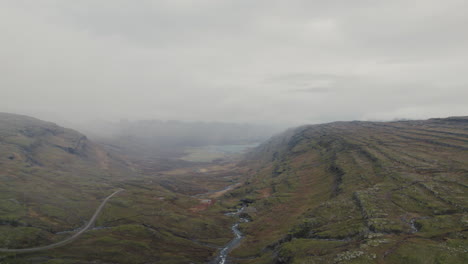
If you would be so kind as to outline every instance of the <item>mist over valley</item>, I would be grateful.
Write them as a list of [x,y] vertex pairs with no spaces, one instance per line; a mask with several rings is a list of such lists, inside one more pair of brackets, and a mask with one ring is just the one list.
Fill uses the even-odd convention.
[[79,0],[1,0],[0,5],[0,259],[0,264],[375,264],[468,264],[468,41],[468,0],[325,1],[219,0]]

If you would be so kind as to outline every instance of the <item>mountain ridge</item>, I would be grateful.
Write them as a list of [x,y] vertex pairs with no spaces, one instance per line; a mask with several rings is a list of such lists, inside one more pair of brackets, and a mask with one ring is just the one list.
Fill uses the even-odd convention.
[[[246,167],[249,175],[244,185],[231,193],[232,198],[247,197],[252,201],[250,217],[254,221],[240,225],[247,235],[246,240],[233,253],[233,257],[243,258],[256,257],[253,261],[243,260],[238,263],[429,263],[440,259],[446,259],[453,263],[463,263],[467,256],[461,248],[467,236],[467,179],[468,119],[464,117],[452,117],[443,119],[387,122],[369,122],[363,121],[335,122],[318,125],[308,125],[286,131],[261,145],[247,156],[242,165]],[[453,247],[440,243],[439,238],[452,243]],[[405,247],[413,248],[415,252],[406,252]],[[445,254],[447,248],[454,252]]]

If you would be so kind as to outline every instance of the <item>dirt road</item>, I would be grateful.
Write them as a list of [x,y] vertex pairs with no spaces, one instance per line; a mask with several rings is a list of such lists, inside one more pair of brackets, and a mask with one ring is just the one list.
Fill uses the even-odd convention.
[[46,250],[59,247],[67,244],[75,240],[76,239],[91,227],[94,223],[97,217],[102,210],[105,205],[108,201],[112,197],[120,192],[124,191],[124,189],[119,189],[104,199],[104,200],[97,209],[89,221],[86,226],[85,226],[80,230],[72,236],[64,240],[50,245],[31,248],[17,249],[12,249],[0,248],[0,252],[9,253],[23,253]]

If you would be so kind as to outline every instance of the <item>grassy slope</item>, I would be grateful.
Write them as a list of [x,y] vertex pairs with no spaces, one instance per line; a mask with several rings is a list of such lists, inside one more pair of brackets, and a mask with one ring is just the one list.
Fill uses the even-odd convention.
[[220,246],[227,242],[231,236],[229,226],[231,220],[221,214],[219,205],[201,212],[189,210],[199,204],[198,200],[186,195],[174,193],[159,185],[156,178],[150,175],[141,175],[128,168],[126,162],[108,153],[88,140],[81,134],[75,131],[62,128],[54,124],[23,116],[8,114],[0,114],[0,248],[21,248],[48,244],[62,239],[72,234],[61,232],[81,227],[87,221],[104,197],[120,187],[127,190],[110,200],[97,221],[96,226],[105,228],[90,231],[71,245],[49,251],[18,255],[0,254],[1,263],[71,263],[144,263],[151,262],[174,263],[204,263],[215,254],[216,248],[209,245]]
[[249,207],[249,214],[254,221],[240,225],[247,236],[242,243],[232,254],[239,263],[468,263],[468,231],[467,199],[468,169],[468,118],[462,118],[429,120],[381,123],[365,122],[342,122],[302,127],[287,132],[262,145],[250,155],[244,165],[249,171],[250,176],[243,186],[230,193],[225,199],[233,203],[240,198],[249,198],[255,200]]
[[[111,199],[95,225],[106,228],[89,231],[74,243],[51,251],[22,255],[0,255],[1,263],[191,263],[204,263],[216,253],[216,247],[225,244],[231,237],[229,226],[233,220],[221,214],[226,207],[235,207],[241,198],[249,198],[256,201],[246,210],[254,221],[240,225],[247,236],[233,254],[240,263],[466,263],[466,206],[468,127],[466,119],[437,120],[384,123],[353,122],[301,127],[274,138],[251,153],[241,171],[229,165],[199,166],[168,171],[153,177],[151,166],[133,166],[115,155],[111,155],[76,132],[34,119],[0,113],[0,247],[24,247],[48,244],[71,234],[58,232],[81,227],[104,197],[120,186],[127,191]],[[237,181],[242,173],[248,176],[244,184],[207,207],[190,195],[220,188]]]

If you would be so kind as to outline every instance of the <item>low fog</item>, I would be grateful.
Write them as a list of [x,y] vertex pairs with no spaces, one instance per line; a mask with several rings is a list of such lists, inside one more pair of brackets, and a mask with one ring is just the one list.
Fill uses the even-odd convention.
[[168,153],[179,153],[188,147],[196,147],[214,145],[243,145],[256,144],[264,141],[270,138],[273,134],[281,132],[283,128],[279,126],[267,125],[259,125],[213,122],[190,122],[151,120],[133,121],[123,120],[119,122],[90,122],[87,127],[81,129],[87,136],[112,148],[116,148],[130,152],[142,152],[152,155],[160,155],[167,156]]
[[467,114],[468,54],[468,2],[463,0],[329,1],[172,0],[150,1],[105,0],[101,1],[44,0],[36,1],[5,0],[0,2],[0,92],[0,111],[24,114],[64,124],[85,127],[90,121],[149,120],[170,120],[261,124],[287,126],[343,120],[390,120],[398,118],[416,119]]

